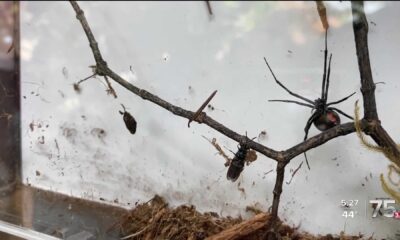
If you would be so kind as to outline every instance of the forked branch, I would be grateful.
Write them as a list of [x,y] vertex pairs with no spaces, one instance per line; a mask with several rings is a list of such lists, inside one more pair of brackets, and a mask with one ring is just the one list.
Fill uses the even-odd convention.
[[[354,126],[352,127],[348,124],[343,124],[327,131],[319,134],[285,151],[278,151],[265,146],[249,139],[245,135],[241,135],[203,113],[202,112],[203,117],[192,120],[199,123],[203,123],[214,129],[224,135],[238,142],[248,142],[248,146],[252,149],[276,161],[287,161],[309,149],[314,148],[336,137],[350,133],[355,131]],[[88,39],[96,64],[96,74],[100,76],[106,76],[112,79],[133,93],[165,109],[178,116],[183,117],[189,120],[193,118],[195,113],[172,104],[149,92],[143,89],[138,88],[127,81],[113,71],[108,67],[106,62],[103,58],[100,50],[82,9],[79,7],[78,3],[74,1],[70,1],[70,2],[83,29]]]
[[[319,146],[334,138],[352,133],[356,130],[353,122],[342,124],[325,131],[284,151],[278,151],[267,147],[251,140],[244,135],[241,135],[203,113],[201,118],[197,118],[192,111],[187,110],[172,104],[153,94],[143,89],[138,88],[127,81],[110,69],[102,56],[96,40],[85,17],[84,13],[75,1],[70,2],[82,27],[88,39],[96,64],[96,73],[97,75],[111,78],[129,91],[165,109],[178,116],[204,124],[226,136],[240,143],[245,142],[252,149],[268,157],[277,161],[277,179],[274,190],[274,197],[271,216],[271,220],[277,219],[278,208],[284,175],[285,166],[295,157],[311,149]],[[392,148],[395,155],[400,156],[400,154],[394,142],[380,124],[377,112],[374,92],[375,86],[372,77],[369,59],[367,38],[368,28],[362,2],[352,2],[353,18],[353,26],[357,51],[361,81],[361,91],[363,95],[365,114],[359,125],[365,133],[371,136],[379,146],[388,147]],[[321,19],[326,19],[326,14],[325,7],[318,2],[318,8],[321,12]],[[325,28],[328,28],[328,22],[323,22]]]

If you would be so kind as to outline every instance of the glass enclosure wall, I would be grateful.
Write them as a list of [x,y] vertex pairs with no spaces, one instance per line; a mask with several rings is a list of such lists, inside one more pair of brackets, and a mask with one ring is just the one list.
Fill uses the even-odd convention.
[[[16,48],[5,54],[12,41],[12,30],[0,36],[0,72],[5,90],[0,100],[1,162],[0,187],[7,186],[19,177],[19,157],[17,149],[20,133],[22,154],[21,181],[30,189],[22,192],[30,201],[23,213],[32,223],[24,225],[40,232],[51,232],[46,228],[40,228],[37,219],[54,224],[57,215],[77,205],[75,216],[90,226],[81,231],[92,234],[115,220],[122,212],[150,199],[156,194],[163,196],[172,206],[188,203],[193,204],[201,211],[213,211],[224,216],[246,215],[245,206],[256,206],[266,212],[272,204],[276,162],[259,154],[256,161],[245,167],[236,183],[226,180],[225,160],[208,140],[215,139],[231,158],[237,150],[237,143],[203,124],[193,123],[187,128],[187,120],[135,95],[117,83],[111,80],[117,99],[108,91],[109,87],[103,77],[96,76],[81,83],[78,90],[73,84],[93,74],[94,59],[87,38],[69,2],[22,2],[20,10],[21,34],[21,91],[18,93],[18,66],[12,56]],[[130,83],[182,108],[195,111],[214,90],[218,92],[204,111],[214,119],[237,132],[273,149],[284,150],[302,142],[306,123],[311,114],[309,109],[299,105],[267,101],[271,99],[292,99],[275,81],[262,58],[267,59],[275,74],[288,88],[310,99],[320,97],[324,57],[324,31],[314,2],[211,2],[213,14],[210,18],[205,2],[80,2],[108,66]],[[400,223],[393,219],[374,219],[370,217],[372,209],[369,200],[388,196],[382,188],[379,175],[387,175],[389,162],[383,155],[371,152],[362,147],[355,133],[333,140],[307,152],[311,170],[304,165],[292,176],[305,156],[300,155],[291,161],[286,172],[279,214],[286,222],[316,234],[338,233],[344,229],[349,234],[363,233],[381,238],[393,237]],[[376,86],[376,98],[380,117],[391,136],[400,136],[398,102],[399,85],[397,64],[400,51],[398,27],[400,4],[395,2],[365,2],[365,9],[369,24],[370,57],[375,82],[385,82]],[[340,99],[355,91],[354,96],[337,107],[353,117],[355,100],[362,100],[350,2],[326,2],[330,26],[327,41],[328,50],[332,55],[329,101]],[[60,196],[45,198],[47,193],[64,195],[103,206],[104,212],[95,213],[93,209],[68,200],[64,205]],[[343,218],[341,200],[358,199],[355,218]],[[135,118],[137,125],[136,134],[131,134],[126,127],[121,114],[125,109]],[[80,228],[63,220],[55,224],[75,229]],[[21,101],[21,128],[14,127],[19,123],[18,101]],[[319,130],[311,126],[309,137],[319,134]],[[50,215],[47,211],[49,201],[55,206]],[[36,188],[49,191],[36,194]],[[342,116],[342,122],[351,121]],[[0,3],[11,7],[12,3]]]

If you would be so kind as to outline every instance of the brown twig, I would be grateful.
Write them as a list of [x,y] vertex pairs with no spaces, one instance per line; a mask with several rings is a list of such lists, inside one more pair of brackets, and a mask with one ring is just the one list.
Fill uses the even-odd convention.
[[295,175],[302,166],[302,164],[305,162],[301,162],[299,166],[293,171],[291,178],[289,182],[287,182],[285,183],[289,185],[292,181]]
[[[202,122],[203,123],[224,135],[238,142],[242,142],[247,141],[247,145],[252,149],[266,156],[271,159],[278,161],[290,161],[291,159],[307,150],[314,148],[336,137],[349,134],[355,131],[354,124],[350,123],[342,124],[319,134],[285,151],[280,151],[274,150],[247,138],[246,136],[239,134],[220,123],[203,113]],[[108,68],[107,64],[103,59],[99,50],[95,39],[88,24],[83,12],[75,1],[70,1],[77,15],[77,19],[79,20],[88,39],[96,62],[96,71],[98,75],[106,75],[128,90],[144,99],[149,101],[165,109],[178,116],[183,117],[188,119],[193,118],[194,112],[186,110],[172,104],[149,92],[133,85]],[[195,118],[194,121],[199,122]]]
[[[248,147],[268,157],[277,161],[277,176],[273,194],[274,194],[271,215],[272,221],[277,223],[279,202],[281,192],[284,179],[285,166],[295,157],[304,152],[321,145],[336,137],[343,136],[355,132],[355,128],[354,123],[345,123],[320,133],[319,134],[284,151],[277,151],[253,141],[244,136],[237,133],[203,113],[201,121],[197,119],[196,113],[180,108],[143,89],[141,89],[131,84],[110,69],[102,57],[100,50],[83,12],[75,1],[70,2],[75,11],[90,44],[96,63],[96,75],[109,77],[133,93],[169,111],[175,115],[203,123],[224,135],[240,143],[246,140]],[[368,53],[367,37],[368,27],[362,3],[356,2],[352,2],[353,18],[353,27],[355,35],[356,46],[362,85],[361,89],[364,99],[364,107],[365,111],[364,118],[360,124],[361,129],[368,134],[381,146],[393,148],[394,154],[400,155],[399,150],[392,147],[397,146],[380,124],[377,113],[374,93],[375,87],[372,77]],[[321,16],[324,27],[328,25],[324,21],[323,14]]]
[[[101,66],[107,65],[103,58],[102,57],[100,50],[99,50],[97,41],[96,41],[94,36],[84,15],[84,13],[79,6],[77,2],[74,1],[70,1],[70,2],[76,13],[76,16],[82,25],[88,38],[89,43],[93,53],[96,63]],[[102,70],[100,69],[96,69],[97,71]]]
[[375,99],[375,85],[373,81],[372,73],[370,63],[368,45],[368,23],[365,15],[363,6],[363,2],[352,2],[353,27],[355,40],[356,50],[359,69],[361,81],[361,91],[363,95],[364,111],[364,119],[369,120],[377,120],[378,116]]
[[324,5],[323,1],[316,1],[317,9],[319,15],[323,26],[326,32],[327,29],[328,31],[329,26],[328,19],[327,21],[326,7]]
[[[274,198],[272,206],[272,217],[275,221],[277,217],[280,196],[284,179],[284,168],[289,161],[303,152],[316,147],[334,138],[354,132],[355,128],[353,123],[342,124],[319,134],[285,151],[276,151],[249,139],[245,136],[240,135],[232,130],[203,113],[202,122],[226,136],[240,143],[241,142],[247,141],[248,147],[278,162],[277,173],[277,178],[274,190]],[[185,117],[183,118],[198,120],[193,118],[194,113],[174,105],[145,90],[137,87],[131,84],[110,69],[108,67],[102,57],[96,41],[93,35],[82,10],[76,2],[70,1],[75,11],[85,33],[90,43],[90,46],[96,62],[96,73],[100,75],[106,75],[133,93],[165,109],[178,116]],[[360,126],[364,127],[365,123]]]
[[271,208],[271,221],[269,225],[269,229],[267,230],[272,230],[276,232],[279,222],[278,212],[280,200],[280,196],[282,192],[283,182],[284,180],[285,168],[287,164],[284,162],[278,162],[276,169],[277,174],[276,175],[276,180],[273,192],[273,202]]
[[87,80],[97,75],[95,74],[93,74],[81,80],[76,83],[78,85]]
[[204,109],[216,94],[217,92],[217,90],[215,90],[205,101],[195,113],[191,118],[189,118],[188,124],[188,128],[190,128],[190,124],[193,120],[197,120],[200,115]]
[[119,239],[123,240],[136,237],[140,235],[146,231],[151,225],[148,225],[139,231],[124,237],[123,237]]
[[270,215],[269,215],[265,213],[260,213],[251,219],[235,225],[234,226],[223,231],[213,236],[206,238],[206,240],[233,240],[246,239],[246,236],[256,231],[265,227],[270,221]]
[[378,116],[374,92],[375,92],[376,85],[373,80],[372,72],[370,63],[368,45],[368,24],[365,13],[363,2],[357,1],[353,1],[352,3],[353,26],[356,48],[358,62],[361,81],[361,91],[363,95],[364,113],[364,119],[373,127],[364,133],[371,136],[376,143],[383,148],[387,149],[395,158],[400,159],[400,151],[395,142],[382,126]]
[[106,75],[104,77],[108,87],[108,89],[106,90],[108,94],[110,94],[114,96],[114,98],[117,98],[117,96],[116,92],[112,86],[109,80]]
[[214,138],[211,140],[210,140],[204,136],[201,136],[204,138],[214,146],[218,152],[218,154],[222,156],[226,161],[224,165],[226,166],[224,167],[228,167],[230,164],[231,160],[222,149],[220,145],[216,142],[216,138]]
[[213,15],[212,7],[211,6],[210,1],[205,1],[206,3],[208,12],[210,17],[214,16]]

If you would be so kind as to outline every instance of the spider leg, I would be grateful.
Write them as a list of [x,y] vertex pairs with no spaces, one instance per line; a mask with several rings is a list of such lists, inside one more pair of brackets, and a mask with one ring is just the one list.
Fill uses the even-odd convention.
[[338,112],[339,113],[352,120],[354,120],[352,116],[351,118],[351,116],[336,108],[332,107],[331,107],[327,109],[329,110],[333,110]]
[[306,125],[304,129],[305,133],[304,141],[307,140],[308,136],[308,132],[313,122],[317,117],[318,115],[319,117],[318,111],[317,111],[313,113],[308,120]]
[[327,57],[328,52],[327,49],[327,29],[325,32],[325,42],[324,59],[324,70],[323,75],[322,86],[321,99],[324,99],[325,93],[326,77],[326,73]]
[[326,78],[326,85],[325,94],[324,98],[326,102],[328,98],[329,82],[330,84],[329,78],[330,80],[330,74],[331,64],[332,54],[330,54],[329,62],[328,66],[328,70]]
[[[317,117],[320,114],[316,114],[319,112],[317,111],[315,112],[314,112],[308,120],[306,125],[304,129],[305,133],[304,141],[307,140],[308,136],[308,133],[311,126],[313,122]],[[306,161],[308,169],[310,170],[310,167],[306,153],[305,151],[304,154]]]
[[357,92],[353,92],[353,93],[346,97],[340,100],[333,102],[327,104],[327,106],[328,106],[340,103],[346,100],[355,94]]
[[314,108],[314,106],[310,104],[300,102],[291,100],[267,100],[270,102],[280,102],[293,103],[304,106],[312,108]]
[[[247,130],[245,133],[247,139],[245,140],[247,141],[249,139],[247,135]],[[258,137],[252,137],[254,138],[250,139],[250,141],[252,141]]]
[[284,89],[291,95],[298,98],[303,100],[311,104],[313,104],[315,103],[311,100],[301,96],[291,91],[280,82],[276,77],[267,61],[265,57],[264,58],[265,62],[274,78],[278,85],[279,85]]
[[236,154],[236,153],[224,146],[225,149],[229,151],[234,155]]

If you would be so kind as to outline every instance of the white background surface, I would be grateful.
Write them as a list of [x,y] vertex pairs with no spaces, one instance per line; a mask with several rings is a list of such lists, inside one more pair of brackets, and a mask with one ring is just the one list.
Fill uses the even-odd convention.
[[[246,194],[238,190],[238,183],[227,182],[224,161],[202,136],[215,137],[220,144],[236,152],[237,144],[204,125],[193,123],[189,130],[186,120],[175,116],[163,109],[132,94],[114,83],[119,99],[107,96],[101,78],[91,80],[82,85],[83,91],[79,96],[72,88],[73,83],[91,74],[88,66],[94,63],[87,39],[69,3],[63,2],[23,2],[21,16],[22,38],[22,80],[23,176],[26,182],[38,187],[98,201],[101,196],[111,203],[117,200],[120,206],[129,207],[138,201],[146,201],[155,194],[163,195],[172,205],[187,203],[195,204],[200,211],[215,211],[224,215],[244,214],[245,206],[254,204],[266,210],[272,202],[275,172],[264,174],[275,167],[275,161],[259,155],[256,162],[246,167],[239,180]],[[274,82],[263,61],[265,55],[279,78],[292,90],[314,100],[320,93],[323,63],[323,31],[314,2],[211,2],[216,17],[210,21],[204,2],[84,2],[80,5],[85,12],[104,57],[112,69],[138,87],[143,88],[177,105],[195,111],[214,89],[219,91],[212,101],[215,110],[206,112],[214,119],[239,132],[254,137],[265,129],[269,138],[260,142],[274,149],[284,150],[302,141],[304,134],[303,130],[310,113],[309,109],[286,103],[269,103],[267,99],[293,99]],[[375,198],[388,196],[380,188],[379,173],[386,173],[388,161],[382,156],[362,149],[355,134],[335,139],[309,153],[311,172],[304,166],[297,174],[290,185],[284,184],[280,213],[281,218],[312,233],[363,233],[377,237],[392,236],[400,221],[382,218],[374,219],[365,215],[365,202]],[[366,3],[367,17],[371,21],[369,39],[371,63],[375,82],[386,82],[377,86],[376,96],[380,116],[385,127],[394,137],[399,136],[399,77],[398,57],[400,53],[398,26],[400,20],[398,3]],[[328,48],[333,54],[329,99],[337,100],[357,90],[356,96],[338,106],[352,116],[355,99],[362,100],[351,20],[350,3],[326,3],[331,26],[329,31]],[[355,219],[344,220],[340,206],[341,199],[359,199],[358,214]],[[135,117],[138,123],[137,134],[131,135],[125,127],[120,114],[120,103],[124,104]],[[286,181],[291,180],[289,170],[297,168],[304,156],[298,156],[287,166]],[[319,132],[312,126],[310,136]],[[28,126],[34,122],[34,132]],[[99,129],[104,129],[105,134],[99,134]]]

